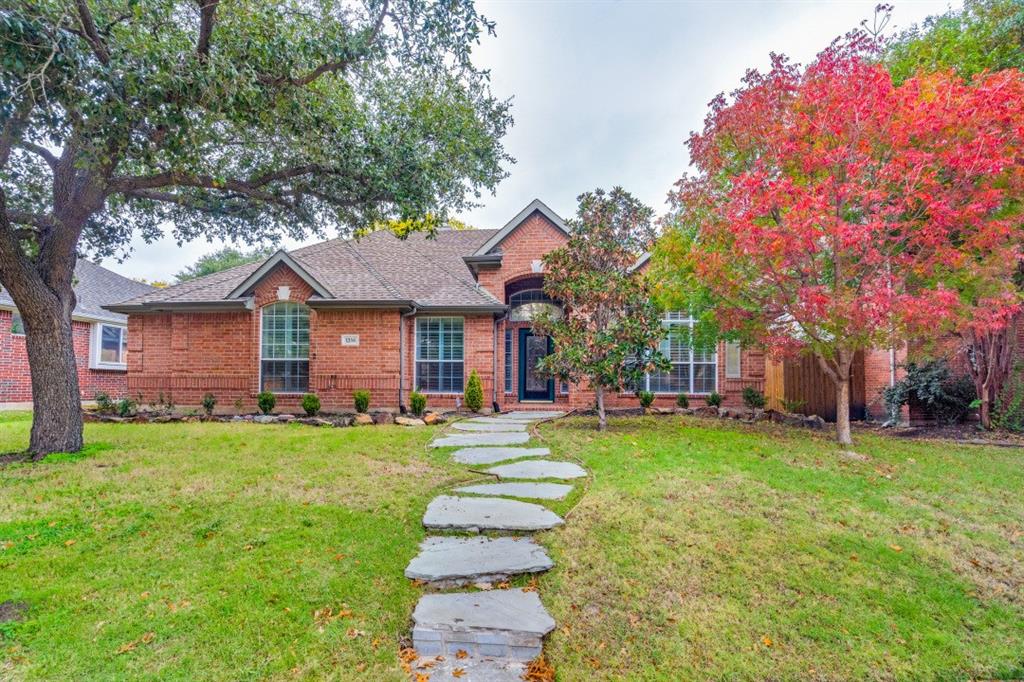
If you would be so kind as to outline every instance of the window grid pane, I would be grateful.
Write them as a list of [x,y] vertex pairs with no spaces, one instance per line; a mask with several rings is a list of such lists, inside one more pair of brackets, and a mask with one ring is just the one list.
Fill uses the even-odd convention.
[[651,373],[647,377],[648,390],[655,393],[676,393],[709,394],[717,390],[717,352],[713,350],[690,349],[688,342],[695,322],[686,312],[666,312],[663,316],[663,325],[668,329],[668,337],[661,342],[660,350],[672,364],[671,371]]
[[286,393],[303,393],[308,391],[309,379],[309,309],[298,303],[282,302],[266,306],[262,312],[261,367],[261,390]]
[[458,393],[463,391],[464,357],[464,323],[462,318],[418,318],[416,325],[416,386],[419,391],[434,393]]
[[101,363],[118,364],[124,364],[125,360],[125,354],[127,349],[126,330],[120,327],[105,325],[100,325],[100,355],[99,360]]

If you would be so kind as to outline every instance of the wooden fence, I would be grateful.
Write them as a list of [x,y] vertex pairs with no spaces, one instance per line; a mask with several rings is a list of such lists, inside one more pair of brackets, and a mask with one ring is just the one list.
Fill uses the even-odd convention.
[[[816,358],[811,356],[803,356],[798,358],[781,361],[766,360],[765,393],[768,407],[777,410],[785,410],[784,402],[801,403],[797,412],[809,415],[815,414],[832,423],[836,420],[836,404],[834,384],[820,367]],[[864,353],[858,353],[853,360],[850,381],[850,419],[860,420],[864,418],[866,404],[864,362]]]

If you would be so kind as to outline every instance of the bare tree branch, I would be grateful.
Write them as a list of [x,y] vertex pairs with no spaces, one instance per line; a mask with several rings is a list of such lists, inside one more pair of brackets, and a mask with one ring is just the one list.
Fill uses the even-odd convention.
[[81,24],[87,40],[92,47],[94,52],[102,64],[108,64],[110,60],[110,55],[107,47],[99,35],[94,21],[86,0],[76,0],[76,6]]
[[200,59],[204,61],[209,53],[210,41],[214,24],[214,19],[215,13],[219,0],[197,0],[199,7],[201,20],[199,34],[197,42],[196,52]]

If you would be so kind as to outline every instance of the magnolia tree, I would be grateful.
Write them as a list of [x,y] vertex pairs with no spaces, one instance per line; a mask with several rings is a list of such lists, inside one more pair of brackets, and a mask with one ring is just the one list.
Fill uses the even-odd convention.
[[290,0],[151,0],[11,0],[0,9],[0,281],[9,292],[25,323],[35,409],[30,448],[35,454],[80,449],[83,440],[79,390],[72,340],[73,268],[80,251],[102,256],[123,253],[133,235],[152,241],[168,228],[179,241],[202,237],[219,241],[268,242],[283,233],[298,238],[336,226],[342,229],[390,220],[444,219],[504,177],[501,138],[510,122],[507,104],[490,96],[487,74],[473,67],[470,49],[491,26],[468,0],[429,3],[418,0]]
[[854,35],[849,42],[834,44],[804,70],[775,55],[769,73],[749,72],[730,100],[721,95],[713,101],[702,133],[694,133],[687,144],[699,175],[683,178],[676,187],[672,226],[657,267],[668,278],[662,286],[689,287],[712,304],[714,321],[723,329],[765,346],[772,354],[812,353],[836,389],[838,441],[850,444],[849,378],[855,352],[946,332],[965,317],[983,328],[1001,316],[975,313],[1017,305],[1010,276],[1020,256],[1020,224],[1014,201],[1024,189],[1022,147],[1024,80],[1016,70],[981,75],[968,83],[948,72],[915,76],[896,86],[886,69],[865,56],[864,41]]
[[654,233],[652,223],[653,211],[618,186],[609,192],[600,189],[580,195],[577,216],[569,222],[570,236],[566,245],[544,256],[544,291],[563,305],[563,316],[544,315],[534,323],[535,331],[553,337],[554,351],[542,361],[543,370],[564,380],[578,382],[585,379],[594,390],[600,430],[607,428],[604,393],[638,386],[645,372],[666,368],[667,361],[657,349],[665,333],[645,282],[632,270],[638,259],[652,244]]

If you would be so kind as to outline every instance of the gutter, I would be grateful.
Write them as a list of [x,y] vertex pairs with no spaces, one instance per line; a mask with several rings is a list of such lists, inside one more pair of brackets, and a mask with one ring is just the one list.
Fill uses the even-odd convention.
[[316,309],[412,309],[416,307],[414,301],[410,300],[384,299],[337,299],[311,298],[304,301],[308,307]]
[[251,298],[241,299],[209,301],[173,302],[149,302],[134,304],[126,304],[102,306],[105,310],[122,314],[131,314],[155,312],[214,312],[224,310],[244,310],[253,308],[253,302]]
[[405,364],[405,320],[417,313],[417,308],[414,303],[411,310],[400,315],[399,324],[399,337],[400,341],[399,350],[399,373],[398,402],[399,412],[402,413],[404,382],[405,374],[404,370]]

